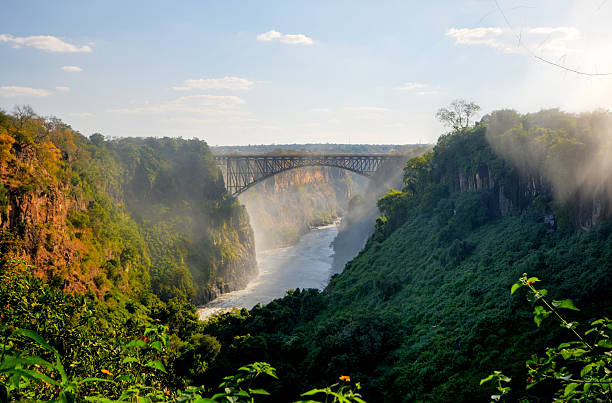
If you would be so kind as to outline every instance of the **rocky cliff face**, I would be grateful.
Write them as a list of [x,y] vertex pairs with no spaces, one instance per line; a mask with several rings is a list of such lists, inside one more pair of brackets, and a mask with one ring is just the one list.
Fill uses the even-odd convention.
[[[7,191],[6,195],[8,202],[5,211],[2,215],[1,227],[4,231],[13,229],[19,241],[12,245],[13,256],[22,258],[35,267],[35,272],[38,276],[50,278],[66,272],[78,258],[80,245],[70,240],[65,223],[69,211],[76,208],[77,202],[66,197],[59,187],[53,186],[43,191],[35,189],[29,190],[11,187],[5,179],[7,175],[6,170],[3,175],[3,182]],[[84,291],[88,279],[73,273],[65,286],[70,290]]]
[[66,185],[54,179],[39,163],[32,149],[28,148],[16,153],[15,158],[0,164],[0,171],[3,205],[3,210],[0,215],[0,229],[2,233],[2,258],[19,258],[30,264],[35,275],[55,283],[68,291],[84,292],[89,288],[95,291],[100,291],[95,285],[93,279],[96,275],[96,271],[86,272],[79,270],[80,262],[87,253],[87,248],[67,225],[69,212],[86,209],[86,201],[80,198],[81,190]]
[[254,234],[250,224],[248,215],[245,213],[237,216],[229,222],[229,228],[222,228],[217,234],[216,244],[225,242],[230,248],[230,251],[221,255],[215,272],[210,273],[206,281],[208,286],[199,288],[194,301],[198,305],[204,304],[224,293],[244,289],[247,285],[258,273],[257,266]]
[[[511,175],[507,175],[502,178],[496,178],[491,167],[485,165],[480,167],[475,173],[468,173],[459,170],[455,175],[443,177],[441,183],[448,184],[450,192],[464,192],[483,189],[491,190],[497,195],[495,209],[504,217],[514,209],[523,209],[533,204],[538,197],[550,199],[554,198],[554,190],[551,184],[541,175],[522,174],[514,170]],[[611,216],[610,205],[603,194],[592,197],[586,197],[578,191],[574,196],[567,200],[566,205],[570,206],[572,222],[575,227],[587,230],[602,222]]]
[[383,165],[367,183],[361,195],[351,200],[347,212],[344,216],[340,225],[338,234],[332,243],[334,253],[332,268],[332,273],[340,273],[347,262],[357,255],[362,248],[373,231],[375,222],[379,214],[376,204],[377,200],[391,189],[401,189],[404,162],[396,162]]
[[202,304],[220,293],[241,288],[257,273],[253,233],[245,208],[225,192],[220,172],[205,142],[174,139],[125,139],[107,141],[99,134],[88,139],[55,120],[50,121],[33,115],[24,123],[0,112],[0,260],[21,259],[31,265],[34,274],[65,290],[83,293],[91,291],[101,297],[118,292],[143,301],[150,301],[151,291],[163,300],[183,297]]
[[240,200],[246,207],[249,213],[252,226],[255,230],[255,239],[258,248],[266,249],[291,245],[314,226],[331,223],[343,213],[351,196],[368,180],[354,176],[346,171],[323,167],[312,167],[287,171],[276,175],[257,185],[240,196]]

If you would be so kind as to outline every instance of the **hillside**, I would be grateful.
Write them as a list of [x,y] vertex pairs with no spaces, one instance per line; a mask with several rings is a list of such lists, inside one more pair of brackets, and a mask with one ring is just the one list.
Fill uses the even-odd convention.
[[[403,172],[403,190],[392,190],[377,202],[381,214],[362,251],[323,290],[295,290],[267,305],[222,315],[200,323],[189,300],[211,291],[212,271],[202,271],[198,261],[235,274],[252,255],[252,237],[244,210],[224,190],[205,142],[168,139],[127,139],[106,141],[100,134],[85,138],[58,121],[27,114],[1,115],[0,148],[2,159],[2,237],[0,267],[0,332],[5,338],[1,371],[11,371],[11,377],[0,373],[0,392],[16,401],[87,396],[135,401],[146,395],[153,401],[197,401],[197,394],[223,399],[225,393],[244,399],[244,386],[258,398],[264,393],[250,387],[254,374],[274,374],[256,383],[271,393],[267,401],[296,401],[304,391],[341,382],[360,383],[365,401],[488,401],[494,387],[478,383],[496,369],[512,377],[510,400],[551,401],[559,381],[545,381],[526,391],[526,359],[566,340],[569,332],[550,319],[536,328],[529,302],[508,290],[524,272],[541,278],[553,299],[569,298],[582,310],[569,312],[568,319],[581,324],[610,314],[612,243],[610,170],[597,169],[609,163],[612,117],[607,111],[576,115],[553,110],[524,115],[502,110],[485,116],[478,125],[441,136],[433,151],[409,160]],[[209,385],[218,385],[238,369],[241,374],[229,378],[216,396]]]
[[164,139],[128,139],[106,140],[99,133],[86,138],[58,120],[41,118],[25,107],[15,115],[0,114],[0,158],[3,258],[19,257],[33,265],[36,275],[65,290],[83,293],[90,289],[100,296],[114,290],[146,302],[151,292],[166,301],[176,297],[197,302],[207,301],[217,293],[243,287],[256,272],[253,236],[245,209],[226,193],[220,173],[205,142],[196,140]]
[[[223,349],[205,379],[212,382],[242,360],[265,360],[277,368],[282,381],[273,390],[278,401],[289,401],[308,385],[325,386],[344,374],[361,383],[368,401],[488,401],[492,390],[479,386],[479,380],[494,370],[502,370],[512,378],[513,398],[529,396],[530,401],[550,401],[553,384],[544,384],[525,392],[525,360],[532,354],[558,342],[568,335],[552,321],[537,329],[532,322],[529,303],[509,293],[509,288],[524,271],[544,280],[552,298],[570,298],[583,310],[570,318],[582,321],[610,314],[612,243],[612,228],[605,191],[610,172],[602,172],[607,181],[589,191],[576,182],[575,193],[559,199],[556,184],[541,168],[558,158],[563,146],[589,150],[569,162],[568,170],[579,169],[581,164],[609,150],[609,135],[599,123],[612,121],[609,113],[573,115],[550,111],[527,115],[510,114],[516,118],[506,130],[486,131],[510,112],[486,116],[482,124],[441,137],[432,153],[412,159],[405,170],[403,192],[392,192],[378,202],[383,216],[377,222],[375,231],[357,257],[347,264],[343,273],[336,275],[323,293],[296,290],[270,304],[236,316],[226,315],[209,323],[205,329],[219,340]],[[525,170],[512,159],[497,155],[488,143],[508,139],[518,132],[525,143],[535,141],[546,159],[532,170]]]
[[[361,197],[367,194],[369,206],[373,207],[370,216],[375,216],[375,199],[389,190],[392,177],[399,176],[388,171],[382,172],[372,181],[344,170],[321,167],[310,167],[280,173],[259,184],[240,195],[239,199],[250,213],[251,224],[255,231],[255,238],[258,250],[291,245],[314,226],[331,223],[341,216],[350,221],[361,220],[361,216],[347,216],[349,201],[354,196]],[[288,154],[295,153],[347,153],[362,154],[401,153],[408,156],[418,155],[428,149],[427,145],[361,145],[339,144],[288,144],[279,145],[221,146],[213,147],[213,152],[221,154],[236,153],[244,155],[274,153]],[[348,242],[336,248],[337,257],[343,259],[342,266],[346,261],[345,256],[353,257],[363,244],[374,219],[365,222],[365,231],[360,232],[359,242],[350,242],[355,247],[349,247]],[[396,171],[402,167],[393,166]],[[390,175],[389,181],[385,175]]]

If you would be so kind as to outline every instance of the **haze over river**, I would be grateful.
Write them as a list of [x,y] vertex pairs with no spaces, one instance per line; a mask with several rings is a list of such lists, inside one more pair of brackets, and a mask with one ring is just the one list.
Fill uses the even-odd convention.
[[259,303],[266,304],[277,298],[283,297],[288,289],[303,288],[312,288],[323,289],[327,284],[332,274],[331,270],[333,251],[330,245],[338,233],[337,225],[330,225],[314,229],[302,237],[297,244],[289,247],[269,250],[257,253],[259,275],[249,283],[246,289],[224,294],[202,307],[198,308],[198,314],[202,320],[216,313],[229,311],[233,308],[251,308]]

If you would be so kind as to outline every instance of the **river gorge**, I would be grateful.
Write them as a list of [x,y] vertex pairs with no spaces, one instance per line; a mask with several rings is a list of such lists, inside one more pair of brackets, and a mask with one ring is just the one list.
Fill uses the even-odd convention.
[[315,228],[300,238],[298,242],[292,246],[267,250],[257,253],[257,259],[259,274],[244,289],[223,294],[205,305],[198,308],[198,316],[203,320],[217,313],[230,311],[234,308],[246,308],[250,309],[257,304],[266,304],[277,298],[283,297],[287,290],[298,288],[312,288],[323,289],[333,274],[332,270],[333,250],[330,245],[338,233],[338,226],[333,224]]

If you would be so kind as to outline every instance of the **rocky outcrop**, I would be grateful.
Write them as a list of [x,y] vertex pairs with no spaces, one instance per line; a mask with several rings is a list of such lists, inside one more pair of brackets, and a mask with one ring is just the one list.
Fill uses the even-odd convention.
[[362,248],[373,231],[376,219],[380,214],[376,204],[378,199],[392,189],[402,189],[403,162],[394,162],[383,165],[367,183],[362,196],[351,200],[349,207],[340,224],[338,234],[332,243],[334,254],[332,264],[332,273],[340,273],[348,261],[355,257]]
[[[495,208],[501,216],[505,216],[515,209],[524,209],[532,205],[538,197],[552,200],[555,196],[555,188],[541,175],[522,174],[514,169],[511,174],[496,178],[490,166],[481,166],[475,173],[468,173],[460,170],[454,175],[443,177],[441,182],[447,184],[451,192],[464,192],[483,189],[491,190],[497,195]],[[587,230],[609,218],[612,214],[610,203],[604,194],[589,196],[590,193],[577,191],[575,194],[565,200],[564,205],[569,207],[574,227]]]
[[255,238],[258,249],[262,250],[271,248],[288,246],[297,242],[300,236],[306,233],[314,226],[328,224],[332,222],[342,215],[351,196],[366,183],[367,179],[359,178],[343,170],[321,167],[310,167],[282,172],[260,183],[241,195],[240,200],[246,207],[249,212],[251,224],[255,230]]
[[209,276],[207,287],[200,287],[196,295],[194,303],[198,305],[202,305],[216,298],[222,294],[242,289],[258,274],[255,246],[254,234],[249,222],[249,218],[247,214],[243,214],[234,218],[230,223],[230,231],[223,230],[219,233],[220,239],[229,237],[234,248],[231,254],[220,259],[216,272]]
[[[0,170],[5,201],[4,211],[0,214],[0,228],[7,239],[3,239],[3,255],[24,260],[32,266],[33,273],[39,277],[53,281],[57,278],[61,282],[60,286],[69,291],[85,292],[95,273],[83,273],[75,269],[83,255],[83,245],[79,240],[72,237],[66,225],[68,214],[72,211],[84,208],[83,202],[69,196],[69,188],[56,183],[44,186],[35,182],[25,183],[18,180],[19,171],[28,166],[30,158],[24,157],[20,164],[4,164]],[[37,174],[46,177],[49,182],[53,182],[44,171]]]

